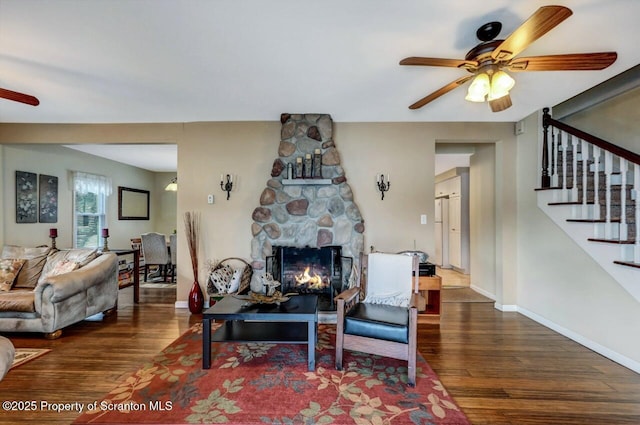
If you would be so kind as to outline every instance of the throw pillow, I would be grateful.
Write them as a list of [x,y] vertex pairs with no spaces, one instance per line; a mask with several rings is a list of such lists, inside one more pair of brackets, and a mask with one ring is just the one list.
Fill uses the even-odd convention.
[[218,268],[212,272],[209,278],[208,289],[208,294],[217,293],[228,293],[229,291],[231,281],[233,274],[233,269],[229,265],[225,265]]
[[50,276],[51,271],[60,263],[65,261],[69,261],[77,264],[77,268],[83,267],[93,260],[98,256],[97,250],[93,248],[75,248],[77,249],[60,250],[49,254],[47,258],[40,277],[37,282],[41,282],[46,277]]
[[45,274],[44,272],[42,275],[41,280],[54,276],[55,276],[70,272],[77,269],[79,267],[79,263],[67,260],[64,260],[59,262],[51,269]]
[[9,291],[14,284],[20,270],[23,266],[26,260],[22,259],[2,259],[0,262],[0,291]]
[[234,268],[232,277],[230,281],[228,293],[233,293],[238,292],[242,275],[244,268],[240,268],[242,269],[235,269]]
[[10,245],[4,245],[2,253],[2,258],[8,259],[19,258],[27,260],[23,266],[13,286],[15,288],[33,289],[36,285],[46,261],[51,248],[46,246],[40,247],[22,247]]

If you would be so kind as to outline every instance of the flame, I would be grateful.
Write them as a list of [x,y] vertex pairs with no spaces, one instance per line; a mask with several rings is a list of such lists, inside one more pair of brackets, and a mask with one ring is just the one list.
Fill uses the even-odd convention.
[[322,282],[322,277],[314,272],[314,277],[309,274],[310,267],[306,267],[304,272],[302,274],[294,276],[296,281],[296,286],[306,285],[307,288],[312,289],[323,289],[326,285]]

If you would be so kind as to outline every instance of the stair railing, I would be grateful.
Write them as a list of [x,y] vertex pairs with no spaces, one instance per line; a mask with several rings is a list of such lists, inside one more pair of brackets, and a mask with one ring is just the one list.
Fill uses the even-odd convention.
[[[595,221],[604,221],[604,239],[614,239],[614,230],[612,213],[613,177],[619,175],[620,214],[617,235],[620,242],[634,242],[633,262],[640,264],[640,189],[640,155],[552,118],[548,108],[543,108],[543,138],[541,172],[541,188],[560,188],[563,202],[578,203],[582,205],[582,215],[586,218],[591,210],[591,218]],[[633,240],[629,240],[629,229],[626,210],[628,204],[627,191],[630,187],[635,202],[633,230]],[[600,171],[604,171],[605,182],[604,200],[600,200]],[[605,202],[604,209],[605,217],[601,217],[601,202]],[[593,198],[590,203],[588,194],[591,187],[593,191]],[[567,157],[570,150],[572,154],[572,162],[568,164]],[[593,174],[592,186],[589,186],[589,173]],[[578,178],[582,183],[582,192],[578,188]],[[581,164],[581,176],[577,175]],[[589,204],[594,205],[589,210]]]

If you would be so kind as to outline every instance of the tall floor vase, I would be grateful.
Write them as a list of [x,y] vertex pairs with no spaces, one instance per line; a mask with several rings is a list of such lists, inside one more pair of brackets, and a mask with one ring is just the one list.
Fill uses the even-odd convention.
[[204,296],[199,284],[198,280],[195,280],[189,294],[188,303],[190,312],[193,314],[198,314],[202,312],[204,304]]

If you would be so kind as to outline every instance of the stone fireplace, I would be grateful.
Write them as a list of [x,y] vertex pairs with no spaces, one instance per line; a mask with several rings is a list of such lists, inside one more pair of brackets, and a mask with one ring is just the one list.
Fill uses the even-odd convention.
[[[260,285],[255,279],[268,271],[273,273],[273,259],[286,253],[296,253],[292,249],[299,249],[306,254],[311,253],[305,248],[337,247],[338,257],[350,258],[348,267],[358,267],[359,254],[364,248],[364,223],[343,169],[340,162],[340,156],[333,138],[333,126],[331,117],[326,114],[281,114],[281,138],[270,176],[260,197],[259,204],[253,211],[251,256],[254,273],[252,288],[259,291]],[[352,270],[344,270],[338,283],[332,274],[329,279],[333,288],[342,289]],[[316,267],[316,271],[328,273],[325,279],[336,270],[325,270],[326,265],[309,264],[310,270]],[[274,274],[274,279],[291,279],[290,273],[283,275],[281,270],[277,270],[278,274]],[[289,282],[281,281],[286,292]],[[345,262],[340,260],[340,268],[345,267]],[[336,249],[330,251],[335,259]],[[267,270],[267,259],[271,265]]]

